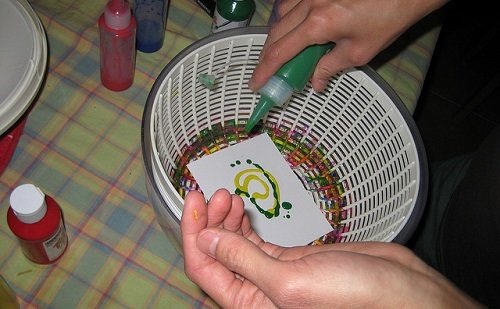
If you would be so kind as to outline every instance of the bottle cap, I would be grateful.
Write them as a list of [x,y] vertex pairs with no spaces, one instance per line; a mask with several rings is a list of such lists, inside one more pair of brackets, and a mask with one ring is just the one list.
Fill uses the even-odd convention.
[[10,206],[16,216],[20,221],[25,223],[30,224],[40,221],[46,214],[47,208],[45,201],[45,195],[40,189],[35,186],[31,184],[23,184],[14,189],[10,196]]
[[127,28],[130,23],[131,15],[131,11],[129,6],[126,0],[111,0],[106,6],[104,13],[105,23],[108,27],[115,30],[119,30]]

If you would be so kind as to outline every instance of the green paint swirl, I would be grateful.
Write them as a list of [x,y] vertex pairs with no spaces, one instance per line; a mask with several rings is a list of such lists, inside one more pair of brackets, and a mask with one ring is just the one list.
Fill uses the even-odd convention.
[[[259,212],[269,219],[280,216],[280,207],[286,210],[290,210],[293,205],[289,202],[280,203],[280,190],[276,179],[270,172],[265,170],[262,166],[247,158],[246,163],[255,167],[256,168],[250,168],[244,169],[237,173],[234,178],[234,183],[236,188],[234,192],[236,194],[249,199]],[[268,198],[271,192],[273,199],[272,208],[265,209],[257,202]],[[263,189],[263,191],[257,191],[250,193],[249,186],[251,182],[257,182]],[[241,164],[239,160],[229,166],[234,167]],[[288,213],[284,218],[291,218]],[[266,184],[269,183],[271,187]]]

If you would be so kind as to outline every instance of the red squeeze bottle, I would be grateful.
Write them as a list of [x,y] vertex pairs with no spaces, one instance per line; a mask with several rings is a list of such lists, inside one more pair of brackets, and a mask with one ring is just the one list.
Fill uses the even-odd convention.
[[132,84],[134,76],[135,66],[136,50],[135,46],[136,42],[136,23],[135,18],[131,14],[130,6],[126,0],[111,0],[106,6],[104,12],[100,17],[98,22],[100,34],[100,72],[102,84],[107,88],[114,91],[121,91],[129,88]]
[[49,264],[58,260],[66,250],[68,244],[68,240],[63,220],[61,209],[55,200],[41,192],[39,188],[31,184],[25,184],[14,189],[10,196],[10,206],[7,213],[7,218],[8,224],[11,230],[17,237],[24,255],[33,262],[39,264]]

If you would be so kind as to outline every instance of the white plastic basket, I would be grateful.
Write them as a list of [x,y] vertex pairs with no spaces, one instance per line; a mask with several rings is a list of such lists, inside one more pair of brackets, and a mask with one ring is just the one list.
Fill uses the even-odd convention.
[[[370,68],[364,67],[347,71],[332,77],[325,92],[317,93],[308,84],[303,92],[294,95],[289,103],[281,108],[273,108],[265,120],[266,131],[283,137],[277,145],[320,208],[325,209],[330,201],[325,196],[325,188],[340,184],[342,201],[341,226],[336,242],[367,241],[393,241],[404,243],[409,239],[420,219],[426,198],[428,177],[425,153],[418,131],[411,116],[391,88]],[[183,207],[183,194],[194,185],[184,170],[179,170],[194,156],[198,157],[247,138],[242,130],[259,98],[247,86],[267,35],[267,28],[250,27],[221,32],[196,42],[177,55],[164,69],[156,81],[149,95],[143,117],[142,139],[148,191],[160,225],[177,245],[180,241],[179,222]],[[210,90],[198,81],[198,75],[203,74],[217,74],[217,84]],[[329,173],[327,179],[337,179],[338,183],[319,183],[311,179],[325,175],[325,170]],[[214,142],[209,146],[199,142],[200,138]]]

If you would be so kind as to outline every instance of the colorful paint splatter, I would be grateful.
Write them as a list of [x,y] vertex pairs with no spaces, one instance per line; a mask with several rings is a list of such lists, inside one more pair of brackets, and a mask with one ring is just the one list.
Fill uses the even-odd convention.
[[[256,208],[259,212],[269,219],[280,216],[280,209],[289,210],[292,208],[292,204],[288,202],[281,202],[280,191],[279,185],[275,177],[268,171],[264,169],[261,165],[254,162],[250,159],[247,159],[245,163],[251,166],[249,167],[241,169],[234,177],[235,193],[243,198],[247,198]],[[231,167],[241,168],[242,162],[238,160],[234,163],[230,163]],[[250,184],[257,185],[258,189],[250,189]],[[290,215],[289,212],[282,217],[290,219]],[[266,204],[270,204],[270,207],[266,207]]]
[[[346,201],[344,194],[345,185],[339,182],[339,178],[334,169],[335,163],[325,159],[326,149],[317,146],[317,141],[304,139],[306,129],[292,131],[284,127],[261,126],[250,135],[244,130],[246,122],[236,123],[232,120],[221,124],[217,124],[210,130],[204,130],[187,146],[183,150],[183,156],[176,161],[177,168],[171,177],[172,182],[183,198],[188,191],[200,189],[190,173],[186,165],[192,161],[247,139],[265,132],[270,136],[274,143],[301,181],[306,189],[311,192],[316,202],[333,228],[332,232],[313,242],[314,245],[320,244],[341,242],[343,233],[349,230],[349,226],[341,222],[347,218],[348,213],[344,208]],[[268,208],[263,210],[266,216],[274,213]],[[281,202],[281,207],[285,209],[291,206]],[[241,194],[245,194],[241,188]]]

